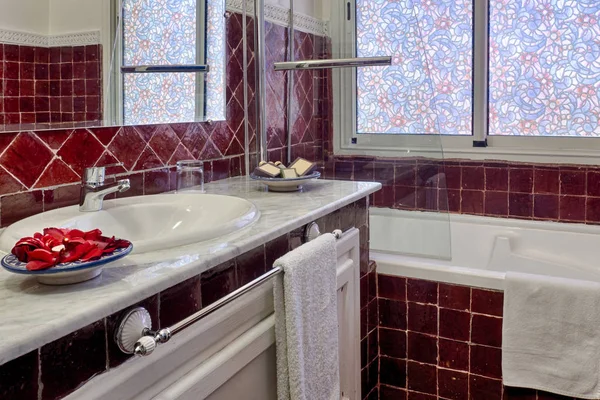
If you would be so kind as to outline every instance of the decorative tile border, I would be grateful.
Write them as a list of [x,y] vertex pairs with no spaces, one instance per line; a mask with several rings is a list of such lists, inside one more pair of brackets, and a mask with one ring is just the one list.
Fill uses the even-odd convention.
[[101,44],[101,31],[95,31],[83,32],[60,35],[43,35],[25,32],[15,31],[0,29],[0,43],[21,45],[28,46],[49,47],[72,46],[92,45]]
[[[295,29],[308,33],[323,36],[328,36],[329,28],[328,22],[320,19],[299,13],[294,13],[294,25]],[[290,20],[289,21],[290,13],[289,8],[271,4],[265,4],[265,19],[270,22],[287,27],[289,26]],[[243,8],[243,0],[227,0],[227,9],[237,13],[241,13]],[[247,3],[247,11],[249,15],[254,15],[254,1],[249,0]]]

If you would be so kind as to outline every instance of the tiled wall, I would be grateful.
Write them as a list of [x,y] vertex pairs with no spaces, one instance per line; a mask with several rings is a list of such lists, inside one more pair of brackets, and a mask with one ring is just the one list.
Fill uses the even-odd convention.
[[566,397],[532,390],[503,387],[501,363],[503,292],[379,274],[377,282],[379,322],[378,326],[379,362],[379,400],[432,400],[436,399],[459,400],[574,400]]
[[[132,357],[122,353],[112,339],[121,316],[134,305],[5,364],[0,366],[0,398],[8,400],[59,399],[76,389],[93,377],[119,365]],[[304,228],[300,228],[223,264],[146,299],[138,304],[148,310],[159,329],[169,326],[187,317],[261,275],[271,268],[275,260],[289,251],[301,245]],[[368,199],[364,198],[316,221],[325,232],[340,228],[346,230],[355,226],[361,230],[361,291],[370,278],[374,285],[374,274],[367,275],[369,254],[368,243]],[[371,332],[376,332],[376,314],[367,315],[364,307],[365,314],[360,317],[366,321],[368,317],[374,326]],[[371,305],[375,302],[374,291],[370,291]]]
[[[175,184],[172,168],[181,159],[197,159],[205,161],[206,180],[216,180],[244,174],[244,112],[242,60],[242,16],[233,12],[227,16],[227,120],[210,124],[202,123],[106,128],[73,129],[12,133],[0,133],[0,225],[5,226],[36,213],[77,203],[82,172],[84,168],[122,162],[124,166],[107,170],[119,178],[130,178],[133,187],[122,196],[160,193],[172,189]],[[292,104],[294,108],[293,155],[305,157],[314,161],[322,160],[323,115],[327,114],[322,100],[324,91],[320,73],[311,71],[297,76]],[[283,161],[285,152],[287,99],[286,94],[287,74],[268,69],[268,125],[270,158]],[[47,58],[52,61],[59,57],[61,64],[50,64],[49,77],[55,76],[58,70],[54,67],[60,65],[60,69],[79,73],[80,60],[97,59],[92,47],[86,48],[62,49],[55,55],[55,49],[50,49]],[[286,59],[288,40],[287,29],[267,22],[267,47],[270,53],[269,62]],[[321,56],[328,43],[323,38],[297,31],[295,37],[298,58],[316,58]],[[249,104],[250,152],[256,152],[253,41],[249,39]],[[30,60],[31,54],[39,59],[40,53],[25,51],[23,47],[2,46],[5,52],[8,47],[16,58],[15,47],[24,60]],[[253,21],[249,20],[248,27],[251,33]],[[254,166],[257,157],[251,157]],[[51,96],[51,104],[57,99]],[[63,81],[58,86],[62,91]]]
[[74,122],[93,121],[102,121],[102,50],[100,45],[51,47],[52,48],[0,44],[0,131],[23,129],[34,126],[38,129],[48,127],[65,127],[74,126]]
[[383,189],[373,195],[373,206],[395,208],[407,210],[438,211],[497,217],[594,224],[600,223],[600,166],[511,163],[490,161],[454,160],[438,161],[424,158],[396,159],[353,157],[336,157],[329,160],[325,165],[325,176],[336,179],[375,180],[383,183]]

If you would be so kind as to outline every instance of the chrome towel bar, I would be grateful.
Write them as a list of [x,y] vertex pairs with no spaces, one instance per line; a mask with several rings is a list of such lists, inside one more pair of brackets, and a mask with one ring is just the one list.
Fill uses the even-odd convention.
[[[199,311],[170,327],[155,331],[151,330],[152,321],[150,315],[146,309],[142,307],[138,307],[131,310],[122,318],[118,328],[115,332],[115,341],[121,351],[127,354],[133,354],[143,356],[149,355],[154,351],[158,344],[162,344],[168,342],[172,336],[185,329],[259,286],[265,283],[275,276],[283,272],[280,267],[276,267],[254,280],[220,299]],[[333,234],[337,240],[342,239],[343,233],[341,230],[335,230]]]
[[382,57],[370,57],[356,58],[336,59],[314,60],[309,60],[289,62],[278,62],[274,64],[274,71],[299,70],[324,69],[351,67],[361,67],[384,66],[390,66],[392,63],[392,56],[384,56]]
[[210,69],[209,65],[142,65],[138,66],[121,66],[121,72],[126,73],[193,73],[197,72],[204,73],[208,73]]

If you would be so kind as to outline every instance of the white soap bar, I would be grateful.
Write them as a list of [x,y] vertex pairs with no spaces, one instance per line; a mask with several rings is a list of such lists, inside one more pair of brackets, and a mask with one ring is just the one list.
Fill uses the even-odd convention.
[[303,176],[311,172],[316,166],[316,164],[308,161],[302,158],[297,158],[294,162],[289,168],[291,168],[295,169],[298,175],[299,176]]
[[281,177],[285,179],[296,178],[298,177],[296,170],[291,168],[281,169]]
[[267,163],[260,166],[255,169],[255,175],[259,176],[268,177],[277,177],[279,176],[281,172],[280,168],[268,163]]

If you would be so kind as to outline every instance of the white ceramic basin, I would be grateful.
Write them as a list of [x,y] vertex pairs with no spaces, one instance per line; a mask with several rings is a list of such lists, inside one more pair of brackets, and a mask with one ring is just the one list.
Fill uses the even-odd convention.
[[241,198],[207,194],[165,194],[104,201],[104,210],[96,212],[80,212],[78,206],[67,207],[39,214],[18,222],[8,227],[0,237],[0,250],[9,252],[20,238],[30,236],[48,227],[76,228],[84,231],[99,228],[105,235],[130,240],[134,246],[134,253],[143,253],[171,248],[212,239],[235,232],[249,225],[258,219],[260,214],[254,204]]

